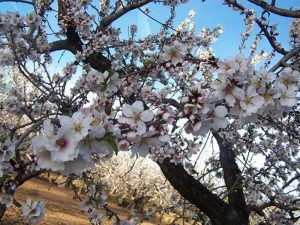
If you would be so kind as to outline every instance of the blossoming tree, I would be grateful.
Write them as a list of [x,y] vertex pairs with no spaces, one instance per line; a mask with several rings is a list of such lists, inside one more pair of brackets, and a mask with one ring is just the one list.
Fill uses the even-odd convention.
[[[298,90],[299,92],[300,11],[296,8],[282,9],[276,1],[250,0],[246,1],[228,0],[219,1],[242,15],[246,29],[242,36],[240,52],[234,56],[223,60],[214,55],[210,45],[222,34],[222,28],[204,29],[196,35],[193,10],[178,27],[173,24],[177,8],[187,0],[137,0],[115,1],[103,0],[99,2],[88,0],[37,0],[27,1],[15,0],[21,4],[32,5],[32,12],[25,15],[15,12],[1,13],[0,18],[0,63],[3,68],[13,68],[12,85],[2,93],[0,170],[1,202],[0,219],[8,206],[12,206],[14,192],[21,184],[45,171],[54,171],[65,175],[82,174],[86,181],[90,180],[90,172],[97,163],[110,158],[121,151],[129,151],[140,157],[149,157],[157,162],[166,178],[175,189],[201,212],[201,217],[193,217],[196,223],[219,225],[248,225],[251,218],[256,218],[257,224],[294,224],[300,217],[299,181],[300,177]],[[114,22],[133,10],[138,10],[162,25],[159,33],[149,35],[142,39],[137,37],[137,25],[130,25],[128,39],[120,39],[120,30],[114,27]],[[102,207],[112,213],[105,204],[105,198],[93,183],[88,187],[88,197],[81,202],[82,209],[88,213],[91,223],[101,223],[103,216],[98,209]],[[277,26],[271,23],[272,15],[282,16],[290,20],[290,47],[283,47],[278,37]],[[27,222],[38,222],[43,214],[44,203],[28,201],[21,207]],[[207,160],[205,168],[198,171],[196,164],[202,152],[208,151],[204,141],[212,135],[218,146]],[[157,21],[145,7],[152,3],[171,9],[167,21]],[[70,59],[57,74],[50,68],[58,52],[63,52],[60,57]],[[266,39],[273,50],[269,52],[256,53],[261,39]],[[250,37],[254,37],[250,55],[244,56],[242,51]],[[116,214],[115,224],[135,224],[131,221],[122,221]],[[259,33],[253,33],[252,27],[259,27]],[[261,69],[255,65],[261,60]],[[248,5],[257,10],[247,9]]]

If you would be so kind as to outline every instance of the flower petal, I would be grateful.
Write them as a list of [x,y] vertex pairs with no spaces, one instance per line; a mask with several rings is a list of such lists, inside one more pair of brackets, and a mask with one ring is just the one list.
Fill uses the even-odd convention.
[[143,111],[140,115],[141,120],[145,122],[148,122],[152,120],[154,116],[151,110],[145,110],[147,111]]
[[137,134],[141,135],[145,133],[146,133],[146,124],[142,121],[138,121],[137,124]]
[[144,105],[142,101],[136,101],[132,104],[131,108],[132,106],[132,111],[138,113],[142,112],[144,109]]
[[214,109],[214,113],[216,117],[225,117],[227,114],[227,110],[225,106],[218,106]]
[[128,117],[133,117],[134,115],[133,111],[132,106],[131,106],[128,104],[124,104],[122,111],[125,116]]

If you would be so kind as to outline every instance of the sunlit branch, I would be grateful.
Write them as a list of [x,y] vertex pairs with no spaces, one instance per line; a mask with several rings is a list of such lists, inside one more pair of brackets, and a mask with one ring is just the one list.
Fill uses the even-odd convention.
[[[300,47],[299,47],[297,48],[296,48],[287,53],[281,60],[270,69],[270,71],[274,72],[275,71],[282,66],[289,66],[287,65],[286,65],[288,60],[289,60],[293,57],[300,53]],[[300,73],[300,68],[295,67],[292,69],[297,69]]]
[[260,0],[247,0],[250,2],[268,11],[281,16],[296,18],[300,18],[300,10],[289,10],[281,8],[279,8],[273,5],[268,4],[266,1]]
[[118,11],[106,17],[101,21],[99,29],[106,27],[125,14],[130,11],[143,6],[153,1],[154,0],[144,0],[140,1],[136,1],[127,5]]
[[15,145],[16,150],[21,144],[30,134],[31,133],[39,127],[43,122],[43,120],[41,120],[37,122],[25,131],[18,140]]
[[[281,54],[285,54],[288,52],[281,47],[279,46],[275,43],[275,40],[268,31],[267,29],[262,23],[259,19],[256,19],[254,20],[264,34],[267,39],[272,47],[275,51]],[[229,5],[231,4],[235,7],[242,11],[243,12],[247,9],[242,5],[236,1],[226,0],[225,0]]]

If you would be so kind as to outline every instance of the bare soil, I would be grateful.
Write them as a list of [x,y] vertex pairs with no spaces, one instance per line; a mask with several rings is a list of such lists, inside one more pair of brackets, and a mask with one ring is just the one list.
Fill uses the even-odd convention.
[[[29,198],[33,200],[38,200],[46,202],[45,215],[40,224],[43,225],[90,225],[86,214],[80,211],[79,200],[73,198],[73,192],[69,189],[53,185],[48,181],[44,179],[38,178],[33,178],[22,185],[17,191],[15,197],[18,202],[23,203]],[[8,209],[3,219],[3,222],[0,222],[1,225],[22,225],[26,224],[22,219],[20,208],[13,207]],[[121,219],[128,218],[129,214],[129,210],[110,203],[109,208],[116,212]],[[161,223],[154,219],[154,220],[141,223],[144,225],[159,225],[168,224],[168,222]],[[110,221],[105,221],[104,224],[109,225],[113,223]]]

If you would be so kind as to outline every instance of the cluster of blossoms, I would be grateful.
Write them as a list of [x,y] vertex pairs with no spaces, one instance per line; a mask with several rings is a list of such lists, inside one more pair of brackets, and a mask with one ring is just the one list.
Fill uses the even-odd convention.
[[[110,194],[117,197],[118,205],[125,206],[129,209],[132,217],[130,221],[123,221],[124,224],[139,224],[143,221],[152,218],[156,215],[162,218],[169,213],[176,213],[180,215],[183,209],[182,200],[181,196],[175,191],[169,183],[165,183],[165,178],[157,165],[147,158],[141,158],[133,159],[127,152],[123,152],[115,157],[114,156],[110,162],[105,162],[99,166],[98,170],[101,175],[99,178],[101,182],[105,183]],[[184,212],[188,213],[189,209]],[[143,179],[143,183],[139,181]]]
[[86,13],[86,9],[90,2],[88,1],[84,1],[77,2],[79,1],[74,1],[64,0],[64,4],[67,5],[65,14],[60,19],[59,23],[61,30],[61,32],[67,32],[68,24],[72,21],[77,24],[78,24],[77,29],[76,31],[80,34],[81,34],[82,38],[86,38],[90,37],[91,33],[91,28],[93,24],[93,20],[96,19],[92,16],[90,16]]
[[162,163],[167,157],[172,163],[177,164],[182,164],[186,158],[189,158],[198,151],[201,145],[190,141],[188,143],[186,146],[182,146],[182,143],[176,143],[176,141],[172,140],[173,144],[167,144],[159,148],[151,148],[150,151],[150,155],[149,157],[154,161]]
[[144,157],[149,153],[149,148],[152,147],[157,148],[161,146],[170,139],[165,135],[161,135],[161,133],[156,127],[152,126],[147,129],[146,123],[152,122],[154,115],[152,111],[148,109],[149,110],[144,110],[144,103],[141,101],[136,101],[131,105],[125,104],[122,111],[124,116],[119,117],[118,120],[121,130],[127,131],[123,135],[123,139],[119,142],[120,148],[125,150],[129,148],[130,145],[132,145],[132,150],[131,148],[133,154],[137,154]]
[[292,46],[297,47],[299,47],[300,45],[300,19],[294,18],[296,19],[293,19],[291,24],[290,27],[290,34],[289,34],[292,45]]
[[11,113],[19,113],[21,109],[22,105],[21,101],[20,100],[17,96],[15,96],[11,95],[13,96],[8,96],[3,102],[3,106],[5,109],[6,110]]
[[212,96],[214,100],[224,100],[230,108],[230,114],[242,117],[252,116],[254,114],[258,113],[262,114],[266,110],[274,109],[275,111],[284,110],[283,106],[291,108],[297,104],[296,93],[299,88],[299,72],[295,71],[290,68],[285,68],[278,77],[273,72],[269,72],[263,69],[256,71],[246,58],[238,55],[234,58],[227,59],[225,62],[218,62],[219,68],[217,72],[219,73],[219,78],[211,84],[214,90]]
[[0,65],[8,65],[12,64],[13,60],[14,60],[13,56],[12,51],[8,50],[10,49],[5,49],[1,48],[0,51],[1,55],[0,60]]
[[50,169],[54,171],[61,171],[63,174],[78,173],[86,169],[94,166],[94,157],[99,158],[110,158],[112,155],[114,150],[113,145],[114,140],[113,135],[117,135],[118,130],[107,121],[104,116],[96,112],[92,113],[79,111],[73,114],[72,117],[64,116],[60,116],[59,121],[60,127],[53,124],[50,119],[44,120],[42,134],[34,137],[32,141],[33,151],[37,158],[37,164],[40,169]]
[[33,106],[32,109],[32,115],[36,117],[38,116],[45,115],[49,115],[52,111],[53,113],[53,105],[50,101],[42,102],[36,101]]
[[22,205],[22,211],[24,218],[27,223],[39,223],[42,218],[43,218],[44,214],[44,208],[46,204],[43,202],[37,201],[33,201],[30,199],[28,199],[26,203]]
[[108,70],[103,73],[100,73],[96,71],[91,71],[87,74],[86,79],[86,83],[90,89],[96,92],[102,91],[103,92],[112,93],[116,93],[121,85],[123,80],[121,79],[120,78],[118,73],[109,74]]
[[181,117],[187,117],[188,121],[185,127],[186,133],[192,133],[195,135],[205,135],[211,128],[217,130],[221,128],[225,128],[228,124],[228,120],[224,117],[227,115],[227,108],[221,105],[217,106],[214,104],[207,102],[208,90],[201,89],[201,87],[193,86],[189,91],[188,95],[182,98],[183,112],[179,113]]
[[121,79],[119,74],[117,72],[111,73],[108,71],[106,71],[102,73],[94,70],[90,70],[88,73],[76,82],[76,87],[75,85],[73,89],[72,87],[72,92],[75,94],[80,92],[84,90],[90,90],[104,98],[113,94],[116,93],[122,84],[123,83],[123,79]]
[[3,176],[1,181],[0,198],[0,203],[5,206],[8,207],[12,206],[13,204],[13,199],[14,201],[13,195],[16,189],[16,184],[12,180],[8,180],[10,179],[4,181]]
[[295,224],[291,221],[285,218],[286,217],[286,213],[283,212],[279,210],[273,210],[270,214],[268,218],[268,220],[271,222],[269,223],[276,224],[292,225]]
[[98,184],[93,184],[95,185],[90,186],[85,199],[80,203],[80,207],[81,211],[88,213],[89,221],[93,224],[101,224],[103,219],[104,219],[105,215],[99,212],[99,209],[106,205],[107,196],[104,192],[102,186]]
[[[42,21],[40,16],[34,12],[33,12],[23,16],[17,13],[8,13],[0,15],[0,36],[6,36],[1,43],[1,53],[0,64],[4,66],[13,65],[15,60],[27,58],[35,60],[38,59],[40,54],[38,54],[36,49],[30,49],[30,43],[29,45],[24,35],[36,35],[36,41],[39,45],[40,49],[37,49],[41,52],[48,49],[45,33],[41,24]],[[36,33],[37,28],[41,28],[40,32]]]
[[244,20],[246,29],[245,33],[242,34],[242,38],[246,38],[245,39],[249,37],[253,30],[254,24],[255,19],[256,21],[256,15],[254,11],[250,10],[248,10],[244,11],[244,12],[246,16]]
[[13,171],[12,164],[11,166],[10,161],[15,155],[15,147],[11,141],[7,140],[3,143],[0,143],[0,177],[4,177],[3,176],[8,174]]

